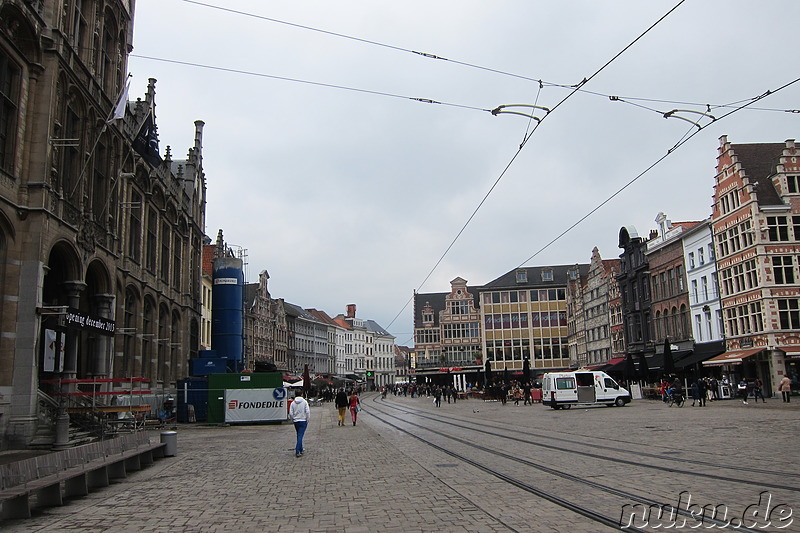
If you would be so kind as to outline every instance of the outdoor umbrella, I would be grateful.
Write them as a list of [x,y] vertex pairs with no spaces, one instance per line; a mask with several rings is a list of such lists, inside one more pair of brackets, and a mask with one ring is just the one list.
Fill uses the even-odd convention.
[[303,389],[305,394],[308,395],[308,391],[310,390],[311,384],[311,380],[308,367],[308,364],[305,364],[303,374]]
[[672,355],[670,342],[665,338],[663,355],[662,372],[664,376],[674,374],[675,370],[674,360]]
[[644,353],[639,353],[638,357],[639,361],[639,379],[642,381],[647,382],[649,374],[649,367],[645,357]]
[[507,384],[508,382],[508,371],[507,367],[504,367],[503,376],[503,382]]
[[630,381],[636,378],[636,371],[632,355],[631,353],[627,353],[623,369],[623,375],[626,381]]
[[530,380],[530,363],[528,358],[525,358],[523,364],[523,383],[528,383]]
[[484,387],[488,387],[491,381],[491,361],[487,359],[485,363],[485,382]]

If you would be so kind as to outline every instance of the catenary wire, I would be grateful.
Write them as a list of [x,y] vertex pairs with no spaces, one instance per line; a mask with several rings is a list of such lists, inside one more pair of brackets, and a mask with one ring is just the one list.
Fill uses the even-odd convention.
[[[423,287],[430,278],[471,222],[515,161],[526,144],[548,116],[575,94],[578,88],[588,83],[640,40],[687,0],[681,0],[658,19],[587,78],[579,84],[536,123],[533,129],[526,136],[502,171],[486,193],[453,239],[420,284],[419,288]],[[413,295],[389,324],[387,328],[393,324],[413,299]]]
[[488,112],[492,110],[467,105],[441,101],[419,97],[414,97],[379,91],[334,84],[313,81],[274,75],[226,67],[210,65],[193,62],[184,61],[137,54],[130,54],[130,57],[191,67],[271,79],[337,89],[394,98],[411,100],[423,103],[440,105],[458,108]]
[[[541,89],[546,86],[568,89],[573,89],[577,87],[579,92],[611,99],[618,99],[630,104],[634,101],[680,105],[685,105],[701,107],[711,105],[706,103],[657,99],[628,96],[617,96],[584,89],[581,84],[575,85],[544,81],[536,78],[472,63],[444,57],[438,54],[419,51],[403,47],[323,29],[297,23],[290,22],[245,11],[233,9],[195,0],[180,0],[186,3],[233,14],[322,34],[334,37],[406,53],[414,54],[425,58],[443,61],[465,67],[505,76],[538,83]],[[750,108],[754,110],[780,112],[800,113],[800,109]],[[736,107],[736,103],[716,106],[711,107]]]
[[800,82],[800,78],[796,78],[774,90],[768,90],[760,95],[751,99],[748,103],[743,104],[737,107],[713,121],[707,124],[700,126],[687,136],[686,135],[663,155],[607,198],[563,231],[520,264],[518,268],[524,265],[530,261],[563,237],[572,230],[600,209],[676,151],[694,137],[709,126],[737,112],[746,108],[750,105],[776,93],[796,83]]

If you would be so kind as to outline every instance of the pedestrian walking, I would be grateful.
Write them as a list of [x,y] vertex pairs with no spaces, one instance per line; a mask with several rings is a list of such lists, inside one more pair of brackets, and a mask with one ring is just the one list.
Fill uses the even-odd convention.
[[349,404],[349,400],[346,393],[345,393],[344,389],[340,389],[337,394],[335,398],[335,405],[337,409],[338,413],[338,426],[344,426],[345,417],[345,413],[347,408]]
[[707,384],[705,380],[701,378],[697,380],[698,395],[699,405],[701,407],[706,406],[707,394]]
[[441,388],[437,386],[434,390],[434,403],[436,407],[440,407],[441,406],[442,394],[442,390]]
[[763,385],[762,381],[758,378],[756,378],[753,383],[753,398],[756,404],[760,396],[762,400],[762,403],[766,403],[763,393]]
[[788,403],[790,402],[791,390],[791,381],[788,376],[784,376],[781,380],[779,384],[778,391],[781,392],[783,402]]
[[303,439],[310,416],[310,410],[308,402],[302,397],[302,391],[298,390],[292,403],[289,410],[289,415],[295,427],[297,437],[295,451],[295,457],[301,457],[304,452]]
[[716,378],[712,378],[710,382],[711,399],[712,401],[717,400],[719,400],[719,383],[717,379]]
[[739,394],[744,405],[748,405],[747,399],[749,394],[748,393],[748,388],[746,380],[743,377],[739,382],[737,386],[738,395]]
[[356,426],[358,412],[361,410],[360,404],[360,400],[356,392],[353,392],[349,399],[349,403],[348,403],[351,415],[352,422],[353,426]]
[[531,386],[530,382],[526,382],[523,387],[523,392],[524,400],[523,405],[533,405],[533,403],[531,395]]
[[699,403],[700,398],[699,393],[698,384],[697,382],[693,382],[690,386],[690,390],[692,398],[692,402],[691,406],[694,407],[696,402]]

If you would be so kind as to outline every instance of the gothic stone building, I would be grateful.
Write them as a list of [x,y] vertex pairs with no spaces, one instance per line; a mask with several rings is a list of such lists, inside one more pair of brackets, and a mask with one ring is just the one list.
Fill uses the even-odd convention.
[[31,446],[35,435],[58,446],[69,446],[69,420],[63,400],[78,398],[79,379],[98,378],[105,380],[90,390],[111,391],[124,388],[139,377],[150,389],[170,389],[185,372],[186,361],[197,348],[200,315],[200,253],[204,231],[205,181],[202,165],[202,122],[195,123],[194,142],[185,161],[172,160],[169,147],[161,158],[156,127],[155,80],[150,80],[144,99],[127,102],[127,62],[133,34],[133,2],[129,0],[6,0],[0,4],[0,281],[0,448]]

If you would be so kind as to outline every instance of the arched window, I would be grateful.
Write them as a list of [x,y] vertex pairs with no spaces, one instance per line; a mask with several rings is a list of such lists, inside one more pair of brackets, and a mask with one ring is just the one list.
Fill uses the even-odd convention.
[[680,320],[681,334],[682,334],[681,338],[685,339],[689,337],[688,332],[689,334],[689,320],[688,311],[686,305],[682,303],[680,310]]
[[146,377],[154,379],[158,376],[153,375],[152,369],[153,351],[153,343],[155,339],[155,329],[153,303],[149,298],[145,298],[143,308],[143,333],[142,350],[141,373],[142,377]]
[[0,50],[0,170],[10,174],[14,172],[14,156],[16,145],[15,140],[17,132],[17,121],[20,93],[20,69],[4,51]]
[[182,368],[180,357],[181,352],[184,348],[182,341],[182,336],[181,319],[180,315],[177,311],[173,311],[172,315],[171,332],[170,350],[169,365],[168,363],[169,371],[168,378],[170,382],[176,381],[181,374]]
[[87,0],[74,0],[73,8],[71,14],[71,28],[70,35],[76,52],[85,62],[91,56],[92,46],[91,17],[93,1]]
[[663,339],[664,328],[661,311],[657,310],[655,314],[654,323],[654,331],[655,339]]
[[156,379],[167,384],[169,380],[169,374],[167,368],[167,356],[169,343],[171,340],[169,333],[170,329],[169,324],[170,315],[166,305],[159,305],[158,331],[157,348],[158,352],[157,371]]
[[111,10],[107,10],[104,19],[102,34],[102,41],[100,49],[100,57],[98,63],[98,76],[106,93],[112,98],[115,98],[118,91],[117,82],[117,54],[116,37],[118,33],[116,21]]
[[90,184],[91,190],[91,209],[95,221],[101,225],[105,225],[104,214],[108,205],[109,179],[109,151],[107,147],[108,136],[103,134],[96,144],[93,155],[93,176]]

